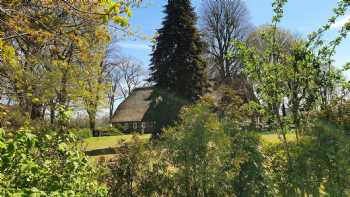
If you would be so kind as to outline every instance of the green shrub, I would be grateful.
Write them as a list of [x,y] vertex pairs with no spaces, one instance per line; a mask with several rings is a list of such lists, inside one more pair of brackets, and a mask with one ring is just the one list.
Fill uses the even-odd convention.
[[[197,196],[268,196],[268,183],[265,177],[265,170],[263,166],[263,156],[259,149],[259,140],[257,136],[251,133],[239,130],[235,122],[230,119],[219,119],[217,114],[213,113],[214,108],[210,100],[204,99],[198,103],[182,111],[180,122],[175,126],[166,130],[164,138],[165,149],[167,150],[170,164],[175,167],[176,171],[172,176],[176,185],[174,192],[175,196],[187,196],[185,194],[191,193]],[[184,193],[175,193],[179,191]]]
[[268,147],[265,147],[266,155],[266,166],[268,166],[268,174],[272,181],[272,185],[277,196],[321,196],[321,191],[327,194],[327,196],[349,196],[350,182],[350,139],[345,135],[343,131],[339,130],[335,127],[319,122],[307,131],[305,136],[298,142],[288,143],[288,149],[282,144],[269,145]]
[[112,136],[123,135],[123,134],[119,128],[111,127],[104,127],[102,128],[97,128],[98,131],[101,132],[102,135],[107,135]]
[[110,163],[111,174],[109,178],[110,192],[113,196],[188,196],[189,193],[195,196],[267,196],[268,192],[267,182],[264,177],[265,175],[262,163],[263,157],[258,149],[259,145],[259,140],[254,134],[245,132],[238,131],[232,122],[219,120],[215,113],[212,112],[213,106],[208,102],[203,101],[190,107],[184,109],[181,114],[179,123],[172,127],[165,130],[164,134],[159,141],[155,141],[153,145],[140,144],[136,138],[132,146],[123,146],[117,155]]
[[129,196],[174,196],[172,188],[175,185],[169,171],[169,165],[166,161],[166,155],[162,154],[163,151],[154,146],[145,144],[136,136],[134,136],[132,142],[123,144],[120,148],[116,156],[111,159],[107,162],[110,172],[105,179],[107,180],[107,184],[109,187],[109,194],[112,196],[122,196],[120,197]]
[[190,194],[194,196],[311,196],[320,196],[324,193],[329,196],[349,196],[350,186],[350,140],[343,130],[329,125],[318,122],[303,129],[305,134],[297,141],[288,141],[288,144],[279,143],[267,144],[262,145],[258,136],[252,132],[242,131],[231,118],[219,119],[216,114],[212,112],[213,108],[210,102],[202,101],[194,105],[183,109],[180,115],[180,120],[176,125],[165,130],[164,135],[152,145],[146,145],[135,141],[132,146],[123,146],[109,167],[112,173],[108,180],[111,187],[111,193],[115,196],[186,196]]
[[0,130],[0,196],[30,196],[34,195],[41,196],[106,196],[106,188],[97,182],[97,176],[93,168],[89,166],[86,156],[74,144],[74,136],[70,135],[63,136],[51,135],[38,136],[31,133],[30,129],[21,129],[14,133],[14,137],[6,137],[4,130]]
[[91,130],[88,128],[84,128],[82,129],[70,129],[70,132],[75,135],[78,139],[84,139],[88,138],[93,137],[92,134]]
[[[123,134],[120,130],[120,129],[112,127],[106,127],[104,128],[97,128],[96,131],[99,131],[101,136],[114,136],[123,135]],[[69,131],[74,134],[74,135],[78,137],[78,139],[84,139],[88,138],[93,137],[92,133],[90,129],[91,128],[83,128],[81,129],[70,129]]]
[[234,178],[238,174],[241,160],[241,155],[238,154],[234,160],[231,156],[231,147],[229,135],[225,131],[217,116],[210,110],[211,106],[204,102],[202,102],[189,108],[184,108],[180,116],[181,120],[179,124],[166,130],[165,135],[165,146],[169,154],[171,165],[176,168],[174,176],[178,189],[174,190],[176,196],[185,196],[190,193],[196,196],[230,196],[234,194],[234,189],[231,183]]
[[17,108],[15,107],[11,107],[5,108],[4,106],[0,105],[0,127],[9,128],[11,128],[15,129],[21,127],[28,118],[26,115]]
[[[231,143],[232,145],[231,150],[232,154],[241,150],[244,159],[240,165],[240,169],[238,174],[233,181],[235,193],[236,196],[257,196],[262,197],[267,196],[271,196],[270,191],[269,181],[264,164],[264,160],[265,158],[261,149],[260,140],[256,133],[251,132],[247,132],[242,131],[238,132],[233,132]],[[225,127],[228,128],[234,127],[228,125],[233,123],[229,122]],[[233,160],[235,157],[233,154]]]

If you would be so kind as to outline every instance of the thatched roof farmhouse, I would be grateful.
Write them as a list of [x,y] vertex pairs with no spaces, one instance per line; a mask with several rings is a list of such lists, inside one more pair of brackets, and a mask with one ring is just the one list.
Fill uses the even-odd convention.
[[120,104],[116,110],[111,122],[115,126],[119,126],[123,127],[127,131],[152,132],[155,122],[146,118],[146,114],[149,110],[152,102],[151,97],[153,90],[151,87],[147,87],[143,88],[138,88],[134,89],[132,93]]
[[[152,87],[135,88],[130,95],[119,105],[115,112],[111,122],[113,126],[123,128],[124,131],[129,132],[153,132],[171,124],[176,119],[181,108],[188,102],[168,92],[157,90]],[[235,84],[235,88],[244,101],[250,100],[254,99],[251,88],[242,78],[240,83]],[[205,95],[212,98],[215,104],[218,105],[225,95],[225,87],[216,87],[215,90],[210,91]]]

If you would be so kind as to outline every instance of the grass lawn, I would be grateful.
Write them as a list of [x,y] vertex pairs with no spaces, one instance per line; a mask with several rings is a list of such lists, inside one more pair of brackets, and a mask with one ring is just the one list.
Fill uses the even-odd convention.
[[[83,145],[86,149],[88,151],[99,149],[112,148],[118,147],[119,146],[121,142],[130,142],[132,139],[133,135],[119,135],[117,136],[93,137],[87,138],[83,140]],[[263,133],[259,134],[261,138],[261,140],[265,143],[273,143],[273,144],[281,142],[278,135],[274,133],[270,132],[266,132],[268,133]],[[150,138],[151,134],[146,134],[142,135],[138,135],[141,141],[147,142]],[[293,133],[288,133],[287,135],[287,139],[291,141],[295,141],[295,134]]]
[[[86,149],[88,151],[99,149],[112,148],[118,147],[123,141],[125,142],[129,142],[133,139],[131,138],[135,135],[120,135],[116,136],[111,136],[97,137],[93,137],[87,138],[83,140],[83,145]],[[145,141],[145,142],[149,140],[151,136],[150,134],[145,134],[143,135],[137,135],[140,139],[141,141]]]
[[[130,142],[132,139],[134,135],[119,135],[117,136],[92,137],[84,139],[82,143],[83,146],[86,151],[91,151],[98,150],[102,149],[115,148],[119,147],[122,142]],[[280,143],[281,141],[278,135],[274,133],[270,132],[264,132],[266,133],[261,133],[259,134],[260,138],[261,139],[263,144],[273,144]],[[99,154],[92,156],[91,155],[89,161],[96,161],[100,158],[103,157],[106,159],[111,158],[115,155],[113,154],[101,153],[103,154]],[[151,135],[149,134],[145,134],[143,135],[137,135],[141,141],[146,142],[150,139]],[[293,133],[288,133],[286,138],[290,141],[294,141],[295,139],[295,134]]]
[[[276,133],[270,132],[266,133],[263,133],[259,134],[263,143],[267,143],[274,144],[280,143],[282,141],[279,138],[279,137]],[[295,133],[293,132],[289,132],[291,133],[287,133],[286,136],[288,141],[295,141],[296,139]]]

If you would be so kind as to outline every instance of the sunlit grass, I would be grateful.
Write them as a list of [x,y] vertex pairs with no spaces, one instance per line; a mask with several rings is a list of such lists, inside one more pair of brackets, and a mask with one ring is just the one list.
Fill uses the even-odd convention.
[[[132,139],[133,135],[121,135],[117,136],[93,137],[84,139],[82,143],[86,150],[87,151],[95,150],[97,149],[114,148],[118,147],[123,142],[128,142],[132,141]],[[261,140],[265,143],[270,143],[274,144],[282,142],[281,141],[280,137],[278,134],[271,132],[267,132],[259,134]],[[143,135],[137,135],[141,141],[147,142],[150,139],[151,135],[149,134],[145,134]],[[291,132],[286,134],[288,142],[289,141],[294,141],[296,138],[294,133],[292,132]]]
[[[279,135],[275,133],[271,132],[267,132],[269,133],[264,133],[260,134],[260,137],[263,143],[276,144],[281,143],[281,139]],[[291,132],[290,132],[286,134],[287,140],[288,141],[295,141],[296,139],[295,133]]]
[[[86,151],[109,148],[115,148],[119,146],[122,142],[128,142],[132,141],[132,137],[135,135],[119,135],[117,136],[110,136],[98,137],[94,137],[88,138],[83,140],[83,146],[85,147]],[[149,134],[145,134],[143,135],[137,135],[141,141],[147,142],[150,139],[151,135]]]
[[[84,148],[84,150],[89,151],[101,149],[114,148],[120,147],[121,143],[126,142],[126,143],[131,142],[134,135],[118,135],[120,136],[115,136],[95,137],[87,138],[82,141],[82,144]],[[259,135],[261,140],[263,144],[276,144],[281,143],[281,139],[280,138],[276,133],[270,132],[266,132],[264,133],[260,133]],[[103,155],[90,156],[89,159],[91,161],[96,161],[103,157],[107,160],[114,157],[114,155],[113,154],[109,155],[105,155],[101,154]],[[143,135],[137,135],[141,141],[147,143],[151,136],[150,134],[145,134]],[[296,138],[294,133],[292,132],[291,132],[287,134],[287,140],[290,141],[294,141]]]

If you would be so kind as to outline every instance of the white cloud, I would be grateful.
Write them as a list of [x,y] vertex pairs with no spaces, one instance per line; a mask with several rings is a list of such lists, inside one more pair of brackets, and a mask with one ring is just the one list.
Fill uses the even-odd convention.
[[123,48],[131,49],[142,50],[150,50],[151,48],[150,46],[144,43],[134,43],[126,42],[125,42],[118,43],[119,46]]
[[350,14],[347,15],[341,19],[335,22],[331,27],[331,28],[335,29],[340,28],[346,24],[346,23],[350,21]]

